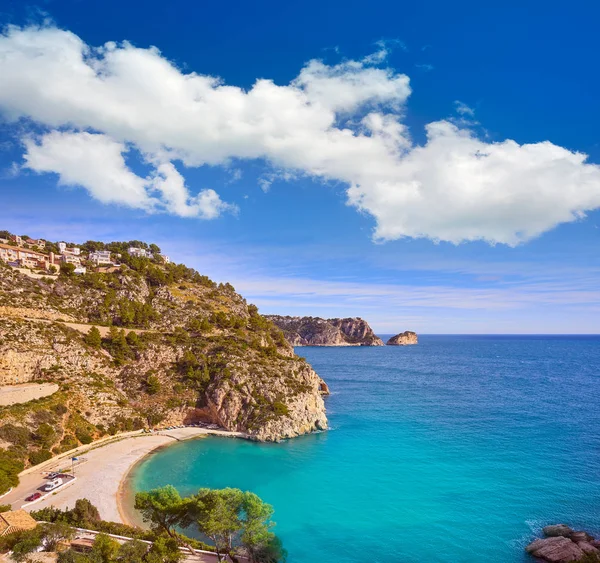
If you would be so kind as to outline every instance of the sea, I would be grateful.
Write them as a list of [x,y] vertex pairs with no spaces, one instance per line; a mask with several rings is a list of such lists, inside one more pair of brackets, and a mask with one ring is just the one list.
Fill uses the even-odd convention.
[[288,553],[288,563],[433,563],[509,563],[530,561],[523,547],[541,533],[542,526],[561,522],[600,535],[600,336],[487,336],[423,335],[416,346],[392,347],[305,347],[296,349],[328,383],[332,394],[325,399],[331,430],[275,444],[214,437],[179,443],[150,456],[136,468],[131,484],[136,491],[171,484],[183,494],[191,494],[201,487],[235,487],[254,492],[274,506],[275,529]]

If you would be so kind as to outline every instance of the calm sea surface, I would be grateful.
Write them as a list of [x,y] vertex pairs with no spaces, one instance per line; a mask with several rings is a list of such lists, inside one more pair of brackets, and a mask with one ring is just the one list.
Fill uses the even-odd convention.
[[160,452],[140,465],[133,480],[136,491],[173,483],[184,495],[203,487],[236,487],[255,492],[275,507],[276,529],[289,553],[288,563],[488,562],[524,562],[523,547],[547,522],[565,522],[600,534],[600,337],[422,336],[417,347],[299,348],[296,352],[306,357],[331,388],[332,394],[326,401],[331,431],[278,444],[261,444],[215,437],[175,445]]

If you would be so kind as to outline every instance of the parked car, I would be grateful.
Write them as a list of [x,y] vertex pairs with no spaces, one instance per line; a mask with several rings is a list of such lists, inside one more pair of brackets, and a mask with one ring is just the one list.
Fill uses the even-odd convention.
[[54,479],[59,476],[59,473],[55,472],[52,472],[48,474],[46,478],[49,479]]
[[42,494],[40,492],[36,492],[32,494],[25,498],[25,501],[30,502],[34,501],[40,498],[41,498]]

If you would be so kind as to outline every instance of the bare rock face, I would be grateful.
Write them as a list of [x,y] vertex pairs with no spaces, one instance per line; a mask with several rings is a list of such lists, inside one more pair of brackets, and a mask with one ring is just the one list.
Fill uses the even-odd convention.
[[575,543],[569,539],[562,536],[557,536],[536,540],[526,547],[526,551],[536,557],[552,563],[559,563],[577,561],[585,556],[582,549]]
[[526,546],[525,550],[537,559],[553,563],[563,563],[575,561],[589,560],[588,556],[600,558],[600,550],[597,545],[598,541],[584,531],[575,531],[565,524],[545,526],[543,532],[546,538],[538,539]]
[[287,341],[293,346],[383,346],[383,341],[376,336],[367,322],[360,318],[339,318],[325,319],[314,317],[296,317],[272,315],[267,317],[282,330]]
[[418,344],[418,337],[416,333],[411,331],[406,331],[396,335],[389,339],[386,344],[389,345],[413,345]]
[[558,524],[556,525],[550,525],[543,528],[543,534],[547,537],[555,537],[560,536],[569,537],[574,531],[568,526],[564,524]]

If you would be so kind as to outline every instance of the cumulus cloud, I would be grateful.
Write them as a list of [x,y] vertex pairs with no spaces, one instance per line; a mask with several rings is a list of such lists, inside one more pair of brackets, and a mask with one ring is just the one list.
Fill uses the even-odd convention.
[[216,218],[224,211],[236,211],[232,206],[221,201],[217,193],[211,189],[202,190],[196,196],[191,196],[180,174],[171,162],[157,163],[153,173],[146,179],[133,173],[127,166],[123,155],[128,151],[127,147],[105,135],[85,132],[65,132],[53,131],[36,140],[26,139],[25,166],[37,172],[57,173],[60,185],[69,186],[84,186],[95,199],[105,203],[117,203],[151,212],[163,210],[185,217]]
[[[497,143],[482,142],[469,128],[468,122],[439,121],[428,125],[425,145],[415,144],[404,122],[406,100],[412,94],[408,76],[373,65],[384,60],[385,46],[371,58],[331,65],[311,60],[288,85],[261,78],[248,90],[224,84],[216,77],[180,71],[155,48],[139,48],[127,43],[108,43],[98,49],[89,46],[73,33],[52,27],[34,28],[9,27],[0,38],[0,109],[8,119],[27,118],[48,130],[40,139],[26,141],[26,165],[40,172],[56,172],[63,183],[84,186],[94,197],[108,203],[119,203],[151,211],[161,210],[183,216],[213,217],[231,208],[211,189],[192,194],[173,162],[180,162],[180,168],[208,165],[228,166],[236,159],[262,159],[271,164],[264,177],[267,188],[273,177],[294,178],[303,175],[347,184],[348,203],[375,218],[375,238],[389,240],[405,237],[420,237],[455,242],[478,240],[514,245],[545,232],[559,224],[584,217],[586,211],[600,207],[600,167],[586,162],[586,156],[546,142],[522,145],[510,140]],[[131,172],[123,156],[129,146],[135,148],[154,168],[148,179]],[[65,142],[81,153],[81,160],[55,147]],[[456,110],[468,118],[470,109],[462,103]]]

